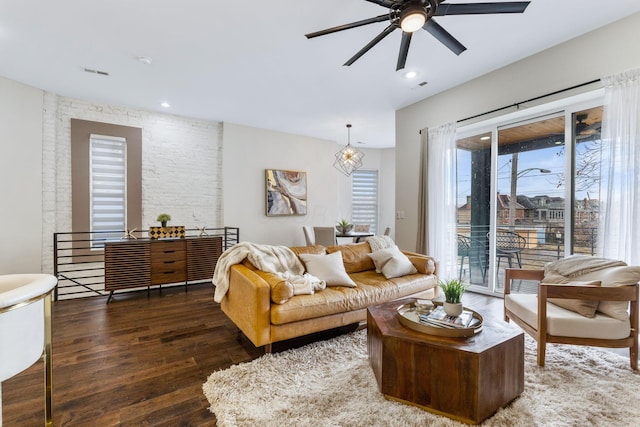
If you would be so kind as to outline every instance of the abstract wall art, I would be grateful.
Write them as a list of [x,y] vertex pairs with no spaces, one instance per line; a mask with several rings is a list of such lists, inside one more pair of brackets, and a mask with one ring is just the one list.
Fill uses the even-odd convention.
[[271,216],[294,215],[306,215],[307,211],[307,172],[284,170],[266,169],[266,215]]

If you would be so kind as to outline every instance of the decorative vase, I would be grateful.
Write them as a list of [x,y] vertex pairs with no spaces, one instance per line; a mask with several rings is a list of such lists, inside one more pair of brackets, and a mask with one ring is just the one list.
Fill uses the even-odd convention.
[[339,226],[341,225],[336,226],[336,230],[337,230],[339,234],[346,234],[352,230],[353,229],[353,225],[351,224],[347,226]]
[[167,221],[161,221],[161,225],[163,228],[167,226]]
[[448,315],[453,316],[459,316],[463,311],[463,307],[462,303],[453,303],[443,302],[444,310]]

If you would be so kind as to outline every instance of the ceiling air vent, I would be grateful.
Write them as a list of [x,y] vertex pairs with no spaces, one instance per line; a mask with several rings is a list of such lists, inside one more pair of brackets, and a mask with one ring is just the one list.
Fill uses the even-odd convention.
[[427,85],[428,82],[424,81],[420,83],[419,82],[418,86],[422,86],[420,87]]
[[98,74],[100,75],[109,76],[109,73],[104,71],[97,70],[86,68],[84,68],[84,71],[88,73]]

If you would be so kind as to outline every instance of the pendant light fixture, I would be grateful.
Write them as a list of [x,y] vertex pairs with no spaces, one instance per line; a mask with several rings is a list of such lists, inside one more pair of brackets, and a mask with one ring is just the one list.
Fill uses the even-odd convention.
[[348,141],[347,145],[335,154],[336,159],[334,163],[334,167],[339,170],[347,176],[350,176],[353,171],[362,167],[362,159],[365,155],[350,145],[350,130],[352,126],[351,124],[347,124],[346,126],[348,130]]

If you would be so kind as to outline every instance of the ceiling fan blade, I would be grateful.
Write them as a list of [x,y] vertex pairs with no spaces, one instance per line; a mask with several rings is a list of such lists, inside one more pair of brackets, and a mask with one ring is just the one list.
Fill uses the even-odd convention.
[[369,50],[397,28],[399,28],[395,24],[391,24],[364,47],[359,51],[344,64],[343,65],[347,66],[351,65]]
[[466,47],[463,45],[454,37],[441,26],[436,22],[430,18],[422,28],[428,32],[432,35],[439,41],[457,55],[459,55],[466,50]]
[[484,14],[520,13],[523,13],[529,4],[529,1],[523,1],[521,2],[509,2],[499,3],[495,2],[479,3],[452,4],[442,3],[437,6],[434,16],[455,15]]
[[391,0],[365,0],[376,4],[377,4],[381,6],[389,8],[393,6],[393,5],[398,2]]
[[405,66],[410,45],[412,34],[413,33],[403,32],[397,64],[396,71],[403,69]]
[[329,34],[370,24],[389,20],[389,14],[384,14],[371,18],[351,23],[338,26],[315,32],[304,35],[308,39]]

